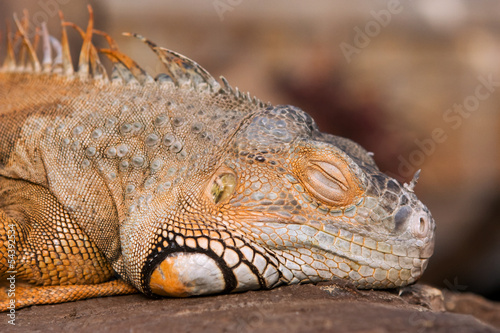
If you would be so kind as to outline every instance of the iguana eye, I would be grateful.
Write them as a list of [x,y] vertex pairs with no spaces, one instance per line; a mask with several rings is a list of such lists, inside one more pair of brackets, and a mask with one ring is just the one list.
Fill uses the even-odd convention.
[[235,174],[229,172],[225,172],[216,176],[213,180],[211,185],[210,192],[212,198],[215,204],[226,201],[233,194],[236,187],[237,181]]
[[336,166],[327,162],[319,161],[311,161],[305,169],[303,174],[305,187],[316,197],[321,201],[331,205],[341,205],[346,201],[350,187],[346,178],[340,169]]

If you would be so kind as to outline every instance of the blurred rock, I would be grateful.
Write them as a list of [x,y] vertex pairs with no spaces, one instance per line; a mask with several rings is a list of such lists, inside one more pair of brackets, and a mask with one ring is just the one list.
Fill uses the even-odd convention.
[[447,311],[455,313],[471,315],[495,327],[500,328],[500,303],[491,302],[478,295],[470,293],[459,293],[448,291],[444,291],[445,305]]

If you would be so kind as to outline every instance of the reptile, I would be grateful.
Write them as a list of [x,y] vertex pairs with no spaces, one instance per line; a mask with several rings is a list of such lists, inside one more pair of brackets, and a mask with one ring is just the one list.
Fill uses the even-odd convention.
[[[94,28],[93,12],[90,6],[88,26],[83,30],[61,16],[61,39],[52,37],[43,23],[30,39],[27,15],[21,20],[14,16],[17,32],[6,31],[6,57],[0,72],[0,307],[1,311],[38,304],[53,304],[101,296],[140,293],[152,297],[181,297],[269,289],[282,285],[346,279],[359,289],[395,288],[414,283],[422,274],[433,251],[435,223],[429,211],[414,193],[419,171],[410,183],[402,184],[380,171],[371,154],[351,140],[321,132],[311,116],[296,106],[267,104],[233,87],[222,77],[220,83],[194,61],[157,45],[138,34],[128,34],[145,43],[158,56],[166,70],[154,78],[118,48],[116,42],[107,34]],[[77,69],[73,68],[66,28],[74,27],[83,39]],[[104,38],[110,47],[99,49],[92,43],[96,37]],[[112,61],[112,69],[106,70],[100,59],[104,54]],[[39,61],[37,51],[39,44],[43,47]]]

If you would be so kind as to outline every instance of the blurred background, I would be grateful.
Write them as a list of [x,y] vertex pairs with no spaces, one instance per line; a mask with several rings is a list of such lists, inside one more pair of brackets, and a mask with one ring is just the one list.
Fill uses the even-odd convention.
[[[416,193],[430,209],[437,223],[436,248],[423,281],[442,288],[479,293],[491,299],[500,300],[500,74],[500,2],[491,0],[462,1],[456,0],[385,1],[279,0],[268,1],[232,0],[186,1],[120,0],[95,1],[65,0],[8,1],[0,0],[0,30],[15,11],[21,17],[23,8],[29,9],[32,26],[47,20],[52,35],[60,37],[58,10],[63,10],[66,19],[85,28],[88,17],[86,5],[91,3],[95,12],[96,28],[110,33],[118,42],[122,51],[138,61],[148,71],[155,74],[163,71],[162,66],[144,44],[132,38],[122,36],[121,32],[137,32],[163,46],[185,55],[199,63],[215,77],[224,75],[232,85],[274,104],[295,104],[313,115],[321,130],[353,139],[375,154],[375,160],[383,171],[403,182],[411,179],[414,172],[423,169]],[[69,31],[76,60],[80,38],[74,31]],[[97,46],[106,46],[101,39],[96,38]],[[0,53],[4,57],[4,39]]]

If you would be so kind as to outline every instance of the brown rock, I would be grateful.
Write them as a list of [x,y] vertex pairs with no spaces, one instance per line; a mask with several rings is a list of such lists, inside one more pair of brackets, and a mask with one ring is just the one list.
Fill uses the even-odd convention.
[[[358,290],[343,282],[314,284],[283,287],[272,290],[193,298],[152,300],[138,294],[118,297],[108,297],[55,305],[35,306],[16,311],[16,330],[25,332],[40,331],[109,332],[144,332],[148,331],[179,332],[382,332],[498,332],[500,315],[499,306],[474,295],[445,294],[445,299],[439,290],[423,285],[416,285],[400,291],[368,291]],[[5,318],[0,323],[0,331],[15,331]]]

